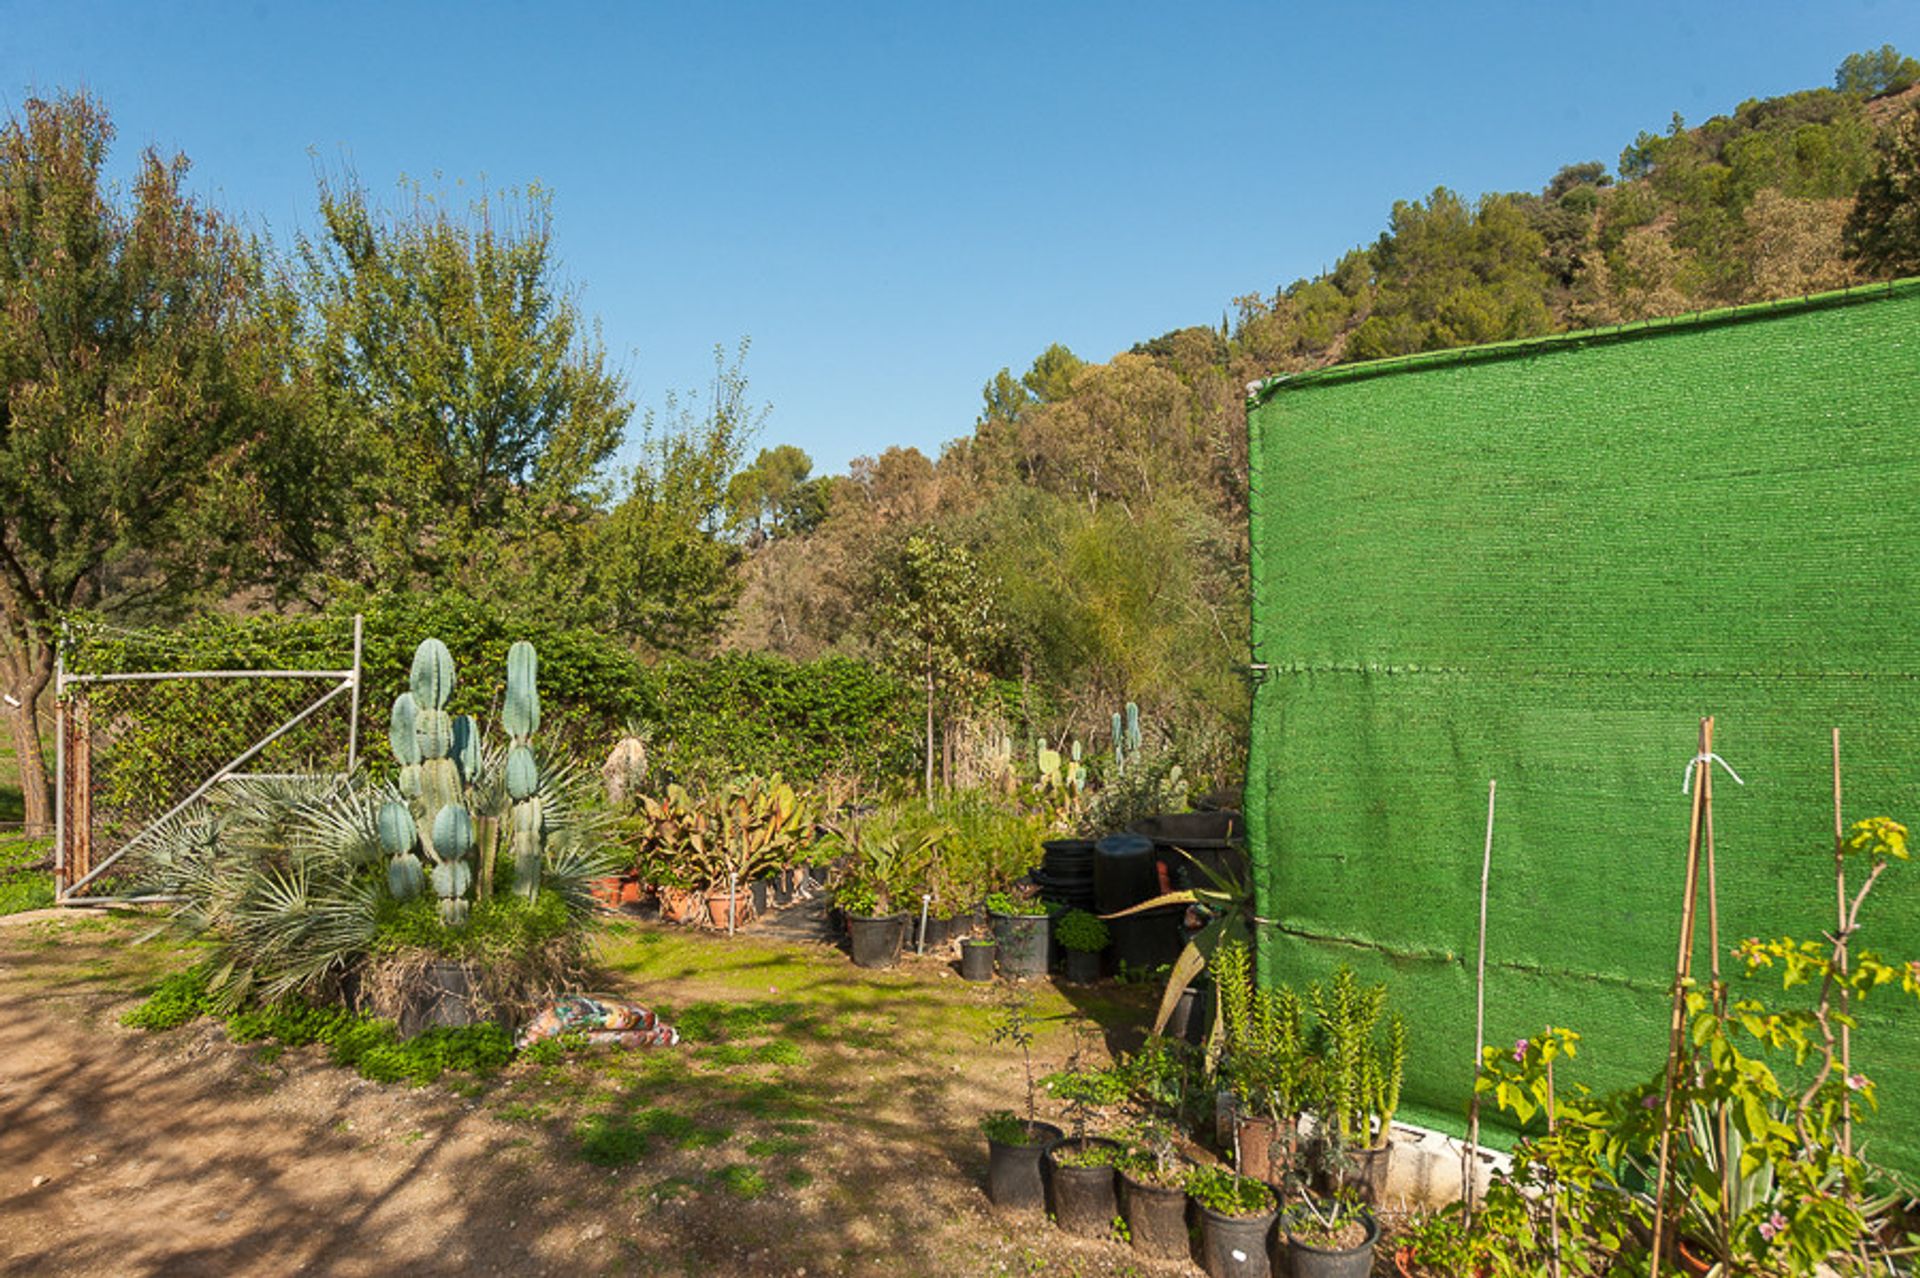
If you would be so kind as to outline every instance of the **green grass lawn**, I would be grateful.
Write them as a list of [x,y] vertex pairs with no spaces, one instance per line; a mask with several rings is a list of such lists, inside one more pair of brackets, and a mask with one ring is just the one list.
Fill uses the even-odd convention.
[[16,757],[10,739],[0,739],[0,826],[24,820],[24,806]]

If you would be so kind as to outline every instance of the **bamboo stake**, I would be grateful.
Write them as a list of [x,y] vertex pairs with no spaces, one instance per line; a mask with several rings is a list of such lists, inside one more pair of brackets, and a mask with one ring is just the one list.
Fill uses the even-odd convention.
[[1686,990],[1690,983],[1697,898],[1699,856],[1707,788],[1705,781],[1710,764],[1713,719],[1709,716],[1701,721],[1700,745],[1694,764],[1693,800],[1679,942],[1674,983],[1656,1183],[1654,1231],[1650,1278],[1659,1278],[1666,1239],[1667,1190],[1674,1114],[1675,1083],[1682,1049]]
[[[1550,1278],[1561,1278],[1561,1263],[1559,1233],[1557,1178],[1549,1166],[1549,1178],[1547,1190],[1550,1226],[1550,1251],[1549,1258]],[[1545,1062],[1545,1070],[1548,1136],[1551,1141],[1557,1130],[1553,1061],[1550,1053]]]
[[[1723,1027],[1726,1020],[1726,989],[1721,970],[1712,790],[1712,759],[1703,760],[1700,779],[1705,837],[1708,904],[1711,988],[1714,1011]],[[1715,1135],[1717,1164],[1720,1169],[1721,1230],[1725,1253],[1731,1254],[1731,1229],[1733,1218],[1732,1191],[1732,1174],[1728,1162],[1731,1147],[1727,1106],[1723,1103],[1717,1107]]]
[[[1833,796],[1837,914],[1839,972],[1844,978],[1848,968],[1848,917],[1844,852],[1844,831],[1842,811],[1842,787],[1840,753],[1840,732],[1837,726],[1832,729]],[[1850,993],[1843,982],[1840,993],[1841,1022],[1840,1037],[1842,1068],[1847,1081],[1852,1078],[1850,1054],[1850,1029],[1845,1019],[1849,1011]],[[1851,1086],[1842,1088],[1842,1148],[1844,1156],[1851,1157],[1853,1151]]]
[[1480,889],[1478,954],[1476,982],[1476,1031],[1473,1070],[1473,1090],[1470,1096],[1468,1135],[1462,1158],[1463,1195],[1465,1204],[1465,1222],[1470,1228],[1474,1204],[1480,1104],[1477,1086],[1483,1066],[1485,1032],[1486,938],[1491,857],[1497,780],[1490,779],[1487,820]]

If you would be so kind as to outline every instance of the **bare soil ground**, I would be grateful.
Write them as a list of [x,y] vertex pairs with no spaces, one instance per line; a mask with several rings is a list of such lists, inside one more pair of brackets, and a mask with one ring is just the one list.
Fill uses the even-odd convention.
[[[1140,1262],[1123,1242],[1073,1240],[1040,1218],[1001,1220],[985,1200],[981,1113],[1023,1103],[1018,1053],[986,1044],[996,993],[958,980],[944,961],[919,960],[891,973],[862,973],[829,946],[747,935],[732,940],[646,924],[613,927],[601,947],[609,992],[654,1006],[690,1029],[692,1042],[657,1051],[589,1050],[549,1066],[523,1062],[487,1079],[453,1075],[425,1089],[372,1083],[329,1063],[323,1049],[233,1044],[212,1020],[160,1035],[121,1027],[119,1019],[161,975],[194,961],[191,948],[141,938],[151,919],[67,915],[0,920],[0,1275],[493,1274],[883,1275],[1198,1274],[1197,1266]],[[1098,1060],[1143,1023],[1151,991],[1100,986],[1096,994],[1035,985],[1037,1011],[1046,1017],[1035,1068],[1056,1069],[1079,1042]]]

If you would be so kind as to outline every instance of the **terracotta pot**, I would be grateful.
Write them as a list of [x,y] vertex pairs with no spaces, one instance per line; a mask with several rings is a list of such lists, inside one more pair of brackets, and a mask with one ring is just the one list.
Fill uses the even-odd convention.
[[668,922],[685,922],[690,920],[698,910],[698,900],[693,893],[687,890],[663,885],[658,891],[661,920]]
[[619,876],[608,876],[590,880],[589,889],[596,902],[609,909],[617,909],[622,902],[623,879]]
[[705,897],[708,926],[725,932],[730,924],[736,928],[745,924],[752,915],[752,900],[750,891],[744,889],[731,892],[725,887],[709,890]]
[[1242,1174],[1255,1178],[1277,1188],[1285,1183],[1285,1176],[1292,1162],[1297,1138],[1297,1130],[1292,1122],[1279,1122],[1265,1115],[1237,1114],[1236,1118],[1237,1132]]
[[[1700,1244],[1690,1244],[1684,1240],[1676,1241],[1677,1262],[1680,1272],[1702,1278],[1711,1270],[1713,1262],[1710,1258],[1702,1258],[1708,1250]],[[1698,1254],[1693,1248],[1699,1248]]]
[[620,907],[636,907],[642,903],[645,897],[644,889],[637,879],[624,878],[620,881],[619,902]]

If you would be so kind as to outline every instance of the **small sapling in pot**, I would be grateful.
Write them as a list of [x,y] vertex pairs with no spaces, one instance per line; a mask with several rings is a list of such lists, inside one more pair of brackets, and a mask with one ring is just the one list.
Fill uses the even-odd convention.
[[1185,1186],[1200,1215],[1202,1266],[1211,1278],[1270,1278],[1272,1270],[1268,1243],[1278,1211],[1278,1199],[1270,1186],[1220,1166],[1203,1166],[1190,1169]]
[[1046,1206],[1041,1159],[1048,1146],[1064,1137],[1060,1127],[1037,1121],[1037,1087],[1031,1058],[1034,1018],[1030,995],[1009,997],[988,1036],[993,1043],[1016,1045],[1021,1052],[1026,1082],[1026,1106],[1024,1119],[1007,1110],[988,1114],[980,1125],[989,1145],[988,1194],[996,1208],[1039,1212]]

